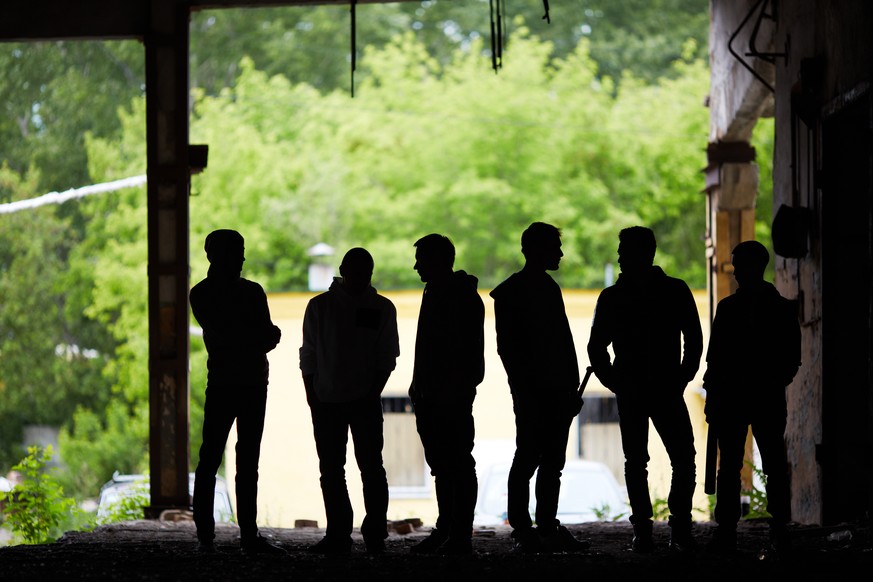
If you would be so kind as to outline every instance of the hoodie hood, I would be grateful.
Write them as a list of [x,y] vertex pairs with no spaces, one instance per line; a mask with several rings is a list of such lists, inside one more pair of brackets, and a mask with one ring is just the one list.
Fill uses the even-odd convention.
[[343,283],[342,277],[334,277],[332,282],[328,290],[328,292],[335,294],[344,301],[353,302],[364,302],[375,296],[377,294],[377,290],[371,285],[359,295],[354,295],[348,292],[348,291]]
[[626,273],[621,273],[616,281],[616,285],[648,285],[659,280],[666,279],[667,275],[660,266],[654,265],[647,270],[638,274],[630,275]]
[[457,285],[465,285],[469,286],[474,290],[478,290],[478,279],[476,276],[469,274],[463,270],[459,270],[452,273],[451,283]]

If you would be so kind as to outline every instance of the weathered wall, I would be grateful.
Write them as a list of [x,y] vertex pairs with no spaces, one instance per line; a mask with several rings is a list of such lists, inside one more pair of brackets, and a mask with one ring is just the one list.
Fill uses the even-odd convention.
[[[867,0],[779,2],[774,44],[789,53],[776,63],[775,101],[776,139],[774,166],[774,210],[784,204],[809,208],[812,224],[808,255],[799,259],[777,257],[777,286],[786,296],[798,298],[803,334],[801,371],[789,391],[789,427],[786,435],[792,467],[792,517],[800,523],[821,523],[829,521],[827,507],[850,507],[836,514],[846,516],[852,511],[851,503],[834,497],[849,494],[848,488],[839,493],[825,485],[829,474],[845,475],[847,482],[859,482],[860,474],[848,465],[863,466],[863,460],[845,453],[853,429],[861,440],[869,437],[869,413],[865,424],[846,427],[849,410],[863,405],[864,396],[827,397],[852,385],[870,394],[869,376],[862,372],[869,364],[870,353],[857,353],[867,360],[856,367],[857,374],[843,375],[841,357],[848,345],[843,345],[834,315],[824,306],[841,302],[839,286],[849,282],[843,264],[833,265],[833,257],[845,256],[842,237],[832,237],[823,244],[823,234],[844,229],[840,224],[823,225],[822,208],[837,206],[832,197],[840,195],[841,212],[852,213],[846,194],[869,196],[869,189],[826,191],[815,174],[831,152],[824,151],[821,129],[824,109],[855,92],[871,78],[873,9]],[[792,115],[792,92],[808,91],[813,101],[812,116],[800,121]],[[818,58],[822,64],[822,80],[811,87],[809,75],[802,79],[801,66],[811,58]],[[865,200],[856,207],[862,214],[869,203]],[[848,268],[865,268],[860,263],[869,261],[869,256]],[[827,426],[844,426],[826,435]],[[837,298],[825,301],[825,289]],[[869,321],[866,327],[858,335],[869,335]],[[864,257],[869,250],[853,248]],[[859,498],[857,506],[860,512],[865,503]],[[869,315],[857,311],[858,319]],[[829,244],[828,255],[822,249]]]
[[[803,523],[820,523],[822,500],[820,467],[816,458],[816,445],[821,443],[821,388],[822,384],[821,333],[821,278],[816,275],[820,272],[820,240],[813,238],[809,255],[802,259],[787,259],[776,256],[776,285],[785,296],[798,299],[802,329],[802,367],[788,391],[789,411],[788,428],[786,434],[792,475],[792,512],[794,520]],[[800,60],[814,53],[814,2],[783,2],[780,10],[776,43],[784,47],[788,43],[788,58],[780,61],[776,68],[776,141],[774,151],[773,190],[774,210],[782,204],[795,205],[794,190],[804,190],[803,205],[809,205],[810,183],[796,184],[796,176],[808,175],[792,165],[792,148],[806,152],[808,135],[801,130],[798,142],[792,147],[791,89],[799,77]]]

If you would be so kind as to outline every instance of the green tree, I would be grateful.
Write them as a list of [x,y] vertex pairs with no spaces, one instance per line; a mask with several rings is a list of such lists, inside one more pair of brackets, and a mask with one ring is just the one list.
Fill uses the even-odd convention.
[[148,400],[129,403],[120,398],[115,398],[103,409],[94,410],[83,407],[78,408],[70,421],[61,431],[59,437],[59,448],[63,453],[66,470],[59,474],[59,480],[66,490],[80,498],[95,497],[102,484],[109,480],[114,472],[125,474],[148,473]]
[[64,190],[90,183],[84,140],[87,131],[108,137],[117,134],[120,128],[116,109],[134,96],[144,94],[144,54],[142,45],[134,41],[58,41],[53,42],[0,43],[0,139],[0,160],[5,160],[13,170],[23,174],[32,163],[40,170],[36,191]]
[[[107,354],[98,350],[101,346],[90,343],[88,336],[77,333],[82,329],[69,316],[64,258],[75,243],[66,220],[57,216],[56,207],[46,206],[35,209],[0,215],[0,435],[0,467],[7,467],[22,455],[22,427],[27,424],[44,424],[59,426],[71,417],[75,408],[83,404],[101,407],[108,401],[109,390],[102,377],[102,369],[107,361]],[[0,199],[15,200],[32,197],[38,180],[33,172],[22,178],[4,165],[0,170]]]

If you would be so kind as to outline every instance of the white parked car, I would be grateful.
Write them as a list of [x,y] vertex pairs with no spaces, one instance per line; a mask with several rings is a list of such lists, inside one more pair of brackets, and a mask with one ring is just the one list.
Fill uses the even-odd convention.
[[[113,507],[117,508],[120,501],[127,496],[144,495],[147,500],[149,496],[149,476],[140,474],[120,474],[116,472],[111,480],[104,484],[101,489],[98,501],[97,512],[98,524],[106,519],[113,511]],[[216,522],[234,522],[234,515],[225,478],[216,477],[214,508],[214,518]],[[193,497],[194,481],[194,473],[189,473],[189,500]]]
[[[562,473],[557,519],[563,524],[573,524],[597,521],[614,521],[628,518],[630,513],[625,490],[619,483],[609,468],[603,463],[586,460],[568,460]],[[480,526],[489,526],[506,524],[507,500],[507,482],[510,464],[493,465],[484,476],[480,476],[480,491],[475,511],[474,524]],[[533,519],[536,503],[535,490],[536,472],[530,483],[530,512]]]

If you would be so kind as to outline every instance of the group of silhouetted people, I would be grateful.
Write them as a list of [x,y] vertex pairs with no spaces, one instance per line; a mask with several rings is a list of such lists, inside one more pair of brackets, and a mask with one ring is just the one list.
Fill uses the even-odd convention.
[[[694,435],[683,392],[698,371],[704,349],[699,314],[689,286],[654,264],[656,241],[652,229],[634,225],[619,231],[619,278],[598,296],[587,349],[591,370],[617,399],[634,552],[653,552],[653,509],[648,486],[648,438],[650,421],[667,449],[672,471],[668,500],[671,552],[696,551],[691,502],[696,486]],[[400,356],[396,307],[371,285],[375,260],[365,248],[350,248],[328,290],[310,299],[305,310],[299,364],[310,410],[327,522],[324,537],[309,550],[321,554],[348,554],[352,549],[353,511],[344,475],[349,433],[362,479],[365,514],[360,530],[369,554],[384,553],[387,533],[388,482],[382,456],[384,440],[381,394]],[[524,265],[489,293],[494,302],[497,349],[508,379],[516,426],[515,450],[507,482],[507,518],[516,548],[529,553],[583,551],[591,542],[577,539],[556,517],[570,428],[579,410],[580,367],[560,287],[548,272],[557,270],[563,255],[560,228],[535,221],[520,235]],[[721,453],[714,516],[717,527],[706,548],[723,554],[735,551],[740,508],[741,471],[749,426],[758,443],[765,473],[772,545],[780,553],[790,549],[788,461],[783,437],[786,424],[786,390],[800,366],[800,330],[793,304],[763,278],[770,254],[761,243],[746,240],[733,250],[732,260],[738,291],[718,303],[706,355],[706,420],[717,437]],[[411,548],[413,554],[470,555],[478,484],[473,452],[475,436],[473,404],[485,371],[484,308],[476,277],[454,267],[455,247],[448,237],[433,232],[415,241],[415,268],[424,284],[415,341],[414,366],[409,392],[417,430],[435,486],[438,516],[430,535]],[[258,465],[269,375],[267,354],[281,341],[261,286],[242,277],[244,238],[234,230],[217,230],[206,236],[205,249],[210,265],[207,277],[191,289],[190,302],[209,355],[202,447],[196,472],[193,507],[200,550],[214,551],[213,501],[215,478],[232,424],[237,421],[236,488],[241,551],[248,553],[282,553],[283,549],[259,535],[256,520]],[[535,512],[530,516],[530,485],[535,473]]]

